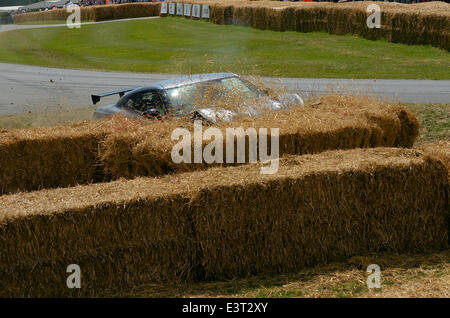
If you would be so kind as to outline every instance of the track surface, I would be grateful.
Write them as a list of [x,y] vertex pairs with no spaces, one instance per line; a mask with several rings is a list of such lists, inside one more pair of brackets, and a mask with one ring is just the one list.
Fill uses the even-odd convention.
[[[47,110],[55,110],[63,108],[80,108],[92,105],[90,99],[91,94],[123,88],[146,85],[158,81],[177,76],[172,74],[150,74],[103,72],[50,68],[0,63],[0,115],[14,114]],[[284,78],[279,79],[269,78],[261,78],[269,84],[286,86],[290,91],[299,93],[306,98],[316,95],[321,95],[333,92],[358,93],[378,96],[383,99],[405,102],[430,103],[450,103],[450,80],[381,80],[359,79],[355,80],[345,79]],[[0,25],[0,32],[12,30],[48,27],[61,27],[66,25]],[[112,97],[102,100],[101,104],[113,102],[118,97]],[[91,22],[82,24],[109,23],[131,19],[124,19],[115,21]],[[158,17],[151,17],[139,19],[149,19]]]

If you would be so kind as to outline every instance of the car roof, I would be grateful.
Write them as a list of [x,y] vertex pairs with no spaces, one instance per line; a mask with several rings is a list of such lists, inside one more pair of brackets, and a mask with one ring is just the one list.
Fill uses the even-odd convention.
[[146,86],[141,86],[137,87],[125,95],[133,94],[138,92],[145,91],[152,89],[168,89],[188,85],[208,81],[221,79],[225,78],[238,77],[238,75],[231,73],[206,73],[202,74],[199,74],[180,76],[170,79],[154,83],[150,85]]
[[180,76],[170,79],[158,82],[152,85],[162,87],[160,88],[166,89],[183,86],[207,81],[222,79],[224,78],[237,77],[237,75],[233,73],[207,73],[203,74],[199,74]]

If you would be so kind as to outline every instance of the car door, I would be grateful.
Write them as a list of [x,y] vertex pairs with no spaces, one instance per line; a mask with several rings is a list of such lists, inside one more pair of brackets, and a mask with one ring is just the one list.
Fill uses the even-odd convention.
[[166,108],[163,102],[159,91],[155,89],[150,90],[140,91],[132,95],[125,101],[124,106],[129,109],[142,115],[153,113],[158,113],[162,115],[166,114],[167,112]]

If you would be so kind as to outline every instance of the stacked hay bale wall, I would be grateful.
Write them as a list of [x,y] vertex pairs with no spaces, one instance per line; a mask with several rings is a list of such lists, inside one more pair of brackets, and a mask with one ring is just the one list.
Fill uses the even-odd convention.
[[[187,210],[180,214],[179,206],[188,206],[188,199],[177,194],[150,196],[135,201],[137,188],[120,189],[120,184],[101,184],[93,189],[89,186],[20,194],[15,197],[1,196],[2,204],[11,199],[18,200],[19,206],[13,207],[14,214],[22,216],[11,221],[5,221],[5,210],[2,211],[2,225],[0,231],[0,271],[2,278],[0,282],[2,296],[93,296],[108,290],[131,287],[145,281],[159,282],[163,280],[172,282],[192,280],[193,275],[192,260],[195,255],[192,244],[192,231],[187,225],[191,223]],[[66,269],[71,263],[81,267],[82,289],[68,289],[66,282],[68,275]],[[36,207],[28,205],[25,201],[27,197]],[[149,186],[152,181],[140,185]]]
[[[125,3],[127,4],[93,6],[85,7],[81,7],[81,21],[100,21],[131,18],[158,16],[160,11],[160,3]],[[23,23],[37,21],[66,20],[67,18],[73,12],[67,12],[66,9],[58,9],[54,10],[27,13],[14,16],[14,23]]]
[[[446,171],[442,164],[430,159],[421,158],[419,165],[410,161],[414,155],[410,151],[396,150],[397,159],[392,157],[392,150],[371,149],[329,152],[318,155],[292,158],[289,164],[278,171],[283,176],[276,181],[268,180],[264,182],[229,188],[222,187],[213,192],[203,192],[198,196],[197,236],[202,245],[202,265],[207,279],[222,279],[266,273],[295,271],[300,267],[344,259],[353,255],[363,255],[369,253],[396,253],[400,251],[427,251],[425,240],[438,249],[447,247],[448,227],[446,219],[446,206],[448,199],[445,194],[448,184],[445,180]],[[420,193],[421,186],[435,188],[438,205],[428,200],[431,193]],[[425,211],[428,204],[440,216],[435,219]],[[412,224],[420,223],[422,218],[426,228],[412,230]],[[435,225],[439,232],[438,236],[427,232]],[[427,172],[437,169],[439,177]],[[224,202],[219,198],[227,198],[228,204]],[[376,156],[369,159],[368,153]]]
[[[171,140],[171,134],[176,128],[184,127],[193,132],[193,122],[188,119],[176,119],[159,122],[135,121],[119,117],[104,121],[52,128],[42,128],[0,132],[0,164],[3,168],[0,172],[0,193],[6,193],[105,181],[122,177],[131,178],[138,176],[159,176],[165,174],[203,169],[212,165],[206,164],[175,164],[171,157],[172,147],[178,142]],[[328,150],[386,146],[391,147],[411,147],[418,134],[419,124],[415,116],[401,106],[378,102],[362,97],[327,96],[304,107],[296,107],[286,112],[280,111],[257,118],[244,118],[218,126],[225,138],[227,128],[257,128],[269,128],[279,128],[279,156],[289,154],[306,154],[317,153]],[[250,145],[246,142],[246,155]],[[226,154],[224,149],[224,163]]]
[[159,16],[160,8],[160,3],[131,3],[129,4],[125,4],[105,6],[97,6],[93,8],[93,21],[102,21],[119,19],[130,18],[137,18],[144,17]]
[[[138,178],[107,183],[0,196],[0,296],[85,296],[104,295],[120,288],[150,281],[194,281],[290,271],[309,265],[378,252],[424,252],[447,247],[448,228],[445,218],[447,171],[441,162],[409,149],[378,148],[330,152],[283,159],[279,172],[272,175],[261,175],[257,165],[211,169],[155,179]],[[66,287],[68,264],[79,264],[81,269],[81,289],[73,290]]]
[[373,2],[380,7],[381,17],[381,28],[368,28],[367,19],[370,14],[365,11],[372,2],[355,3],[292,3],[268,1],[228,1],[224,2],[203,0],[198,1],[194,0],[182,2],[207,4],[211,11],[210,21],[219,24],[234,24],[254,27],[258,29],[280,31],[317,32],[326,32],[339,35],[350,34],[355,34],[371,40],[384,39],[391,42],[413,45],[430,45],[450,50],[450,4],[437,2],[416,4],[406,4]]
[[[414,115],[401,106],[378,102],[362,97],[338,96],[329,96],[320,98],[304,107],[296,107],[286,112],[275,112],[261,118],[242,118],[219,126],[224,139],[223,156],[223,162],[226,162],[226,129],[240,127],[244,130],[251,128],[265,128],[279,128],[279,155],[297,155],[318,153],[326,150],[347,149],[362,147],[411,147],[418,134],[419,123]],[[128,132],[108,135],[101,147],[100,158],[105,174],[114,180],[121,177],[132,178],[139,176],[158,176],[163,174],[174,173],[203,169],[212,165],[204,164],[178,164],[173,162],[171,156],[171,150],[177,141],[172,141],[170,137],[173,130],[182,124],[170,122],[147,126],[140,131]],[[192,121],[181,125],[188,130],[193,138],[193,126]],[[246,162],[248,162],[248,137],[246,143]],[[236,155],[236,139],[234,139],[234,154]],[[204,141],[203,148],[208,143]],[[270,135],[267,140],[270,144]]]
[[68,186],[95,181],[103,180],[103,173],[98,164],[98,144],[105,136],[107,129],[96,124],[75,124],[77,125],[46,128],[15,130],[11,131],[5,130],[0,132],[0,194],[21,191],[27,191],[45,188]]
[[[438,140],[438,141],[426,143],[417,146],[417,148],[424,153],[429,155],[434,158],[441,161],[447,169],[448,173],[448,179],[450,184],[450,140]],[[447,204],[446,208],[447,214],[447,222],[449,226],[449,233],[450,231],[450,185],[447,188]],[[449,237],[449,245],[450,243],[450,235]]]
[[[332,34],[355,34],[371,40],[382,39],[392,42],[414,45],[430,45],[450,50],[450,5],[443,3],[400,4],[373,2],[381,7],[381,28],[368,28],[366,23],[369,13],[365,12],[370,2],[358,3],[292,3],[269,1],[201,1],[193,0],[182,2],[206,4],[210,7],[210,21],[219,24],[236,24],[249,26],[263,30],[308,32],[323,31]],[[160,3],[132,3],[126,4],[85,7],[81,8],[81,20],[86,21],[100,21],[117,19],[156,16],[160,14]],[[69,16],[65,9],[59,9],[40,12],[28,13],[15,16],[14,23],[21,23],[33,21],[64,20]]]
[[[23,23],[41,21],[60,21],[67,20],[68,16],[72,14],[72,12],[67,12],[66,9],[57,9],[53,10],[43,11],[26,13],[22,14],[18,14],[14,16],[14,23]],[[88,8],[83,8],[80,10],[81,16],[80,18],[82,22],[85,21],[94,21],[94,7],[90,7]]]

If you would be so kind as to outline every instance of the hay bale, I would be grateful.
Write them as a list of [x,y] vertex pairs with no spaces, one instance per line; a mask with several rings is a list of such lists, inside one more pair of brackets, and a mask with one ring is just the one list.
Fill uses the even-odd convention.
[[55,9],[57,10],[52,10],[36,12],[32,12],[28,13],[20,14],[14,16],[14,23],[23,23],[37,21],[61,20],[66,20],[70,13],[67,13],[65,9]]
[[[446,195],[447,197],[447,204],[446,208],[447,214],[447,222],[449,226],[449,233],[450,231],[450,207],[449,203],[450,193],[450,140],[438,140],[438,141],[422,144],[416,147],[421,151],[442,162],[446,168],[448,173],[449,187],[448,185]],[[449,245],[450,243],[450,234],[449,236]]]
[[384,38],[388,41],[413,45],[431,45],[445,49],[450,51],[450,5],[443,3],[402,4],[373,2],[381,7],[381,28],[368,29],[366,22],[368,15],[366,9],[370,2],[358,3],[341,3],[337,5],[333,3],[307,3],[303,2],[295,3],[278,3],[274,1],[227,1],[226,5],[221,1],[193,1],[197,3],[204,3],[210,6],[212,14],[211,21],[220,24],[232,24],[249,25],[255,28],[279,31],[295,30],[301,32],[310,32],[323,31],[333,34],[357,34],[367,39],[374,40]]
[[[159,16],[160,8],[160,3],[127,3],[125,4],[92,6],[86,7],[81,7],[81,21],[102,21],[118,19]],[[36,21],[61,20],[66,20],[71,13],[66,11],[66,9],[55,9],[57,10],[52,10],[20,14],[14,17],[14,23],[20,23]]]
[[[362,255],[374,253],[422,252],[432,249],[447,248],[448,227],[446,218],[448,199],[444,194],[448,186],[445,169],[441,163],[409,150],[373,149],[329,152],[293,158],[280,168],[275,180],[270,177],[259,182],[252,182],[254,175],[246,169],[246,184],[238,183],[233,187],[224,186],[201,192],[193,201],[196,205],[196,228],[197,239],[201,244],[202,264],[206,279],[224,279],[257,274],[295,271],[302,267],[344,259],[354,255]],[[229,176],[219,176],[231,181]]]
[[[119,184],[110,184],[114,188],[102,186],[95,188],[68,188],[66,193],[40,192],[33,193],[34,204],[41,204],[39,214],[34,214],[28,207],[17,208],[15,212],[24,216],[7,222],[2,216],[0,252],[1,257],[0,272],[2,276],[0,295],[21,297],[34,295],[45,296],[93,296],[105,290],[117,290],[126,287],[131,287],[144,281],[184,281],[192,279],[192,258],[196,256],[193,247],[191,229],[187,226],[191,222],[187,213],[178,214],[177,206],[186,206],[189,199],[179,195],[173,195],[142,199],[131,199],[131,196],[121,195],[121,191],[116,188]],[[69,264],[76,264],[81,267],[82,281],[82,290],[68,289],[66,285],[67,274],[66,269]],[[44,196],[59,203],[58,209],[54,209],[49,202],[37,202],[37,196]],[[1,198],[8,201],[8,195]]]
[[420,124],[416,116],[415,116],[410,112],[405,109],[406,108],[399,107],[396,111],[398,117],[401,125],[400,132],[397,136],[395,141],[394,146],[405,147],[412,147],[415,141],[419,134]]
[[442,161],[442,162],[446,167],[449,173],[449,178],[450,176],[450,140],[438,140],[438,141],[427,143],[422,144],[417,146],[417,149],[421,150],[426,153],[436,158],[437,159]]
[[[156,176],[208,168],[210,164],[175,164],[171,158],[171,150],[176,142],[171,140],[171,134],[176,128],[184,127],[193,132],[193,122],[189,119],[175,119],[158,122],[130,120],[119,116],[108,120],[59,127],[26,129],[0,132],[0,164],[3,168],[0,172],[0,194],[46,188],[62,187],[121,178],[133,178],[137,176]],[[418,120],[403,107],[393,104],[378,102],[364,97],[336,96],[321,97],[303,107],[296,107],[288,111],[270,112],[265,117],[251,118],[239,118],[232,122],[218,126],[225,137],[227,128],[271,128],[280,128],[280,155],[317,153],[328,150],[386,146],[393,147],[411,147],[418,134]],[[203,147],[207,145],[205,140]]]
[[[401,253],[430,251],[447,247],[448,228],[445,219],[445,189],[448,185],[447,172],[441,162],[410,149],[377,148],[330,152],[283,159],[278,174],[262,175],[255,164],[237,167],[217,168],[156,179],[144,178],[2,196],[0,202],[0,296],[93,296],[146,282],[194,281],[290,271],[315,264],[379,252]],[[82,276],[82,288],[76,291],[66,288],[66,267],[70,264],[80,264]]]
[[78,124],[58,127],[12,130],[0,131],[0,166],[0,194],[22,191],[29,191],[43,188],[60,187],[92,182],[103,180],[103,171],[98,165],[98,144],[105,136],[108,129],[96,123],[89,124]]
[[[219,127],[225,139],[227,128],[233,128],[242,127],[245,131],[249,128],[269,128],[279,128],[279,156],[317,153],[328,150],[347,149],[362,147],[411,147],[419,132],[419,124],[415,116],[402,106],[379,102],[363,97],[339,96],[327,96],[309,103],[304,107],[296,107],[286,112],[281,111],[270,113],[263,117],[253,118],[240,118],[228,123],[222,123]],[[176,127],[183,127],[189,130],[193,137],[193,122],[167,121],[154,126],[144,126],[142,130],[108,135],[100,151],[101,161],[107,175],[114,180],[121,177],[132,178],[139,176],[158,176],[163,174],[174,173],[204,169],[211,166],[210,164],[177,164],[172,161],[170,154],[172,148],[177,142],[170,139],[171,133]],[[226,162],[226,143],[224,139],[223,161]],[[247,140],[246,145],[246,162],[248,162],[249,144]],[[204,149],[208,142],[203,142]],[[235,158],[237,152],[235,147]]]
[[110,5],[104,5],[92,7],[93,11],[94,21],[102,21],[119,19],[132,18],[146,17],[155,16],[159,16],[160,10],[160,3],[124,3],[126,4]]
[[[211,21],[218,24],[232,24],[249,25],[256,28],[278,31],[296,30],[302,32],[324,31],[333,34],[357,34],[372,40],[383,38],[389,41],[407,44],[428,44],[445,49],[450,51],[450,5],[443,3],[426,3],[407,5],[374,2],[381,7],[382,17],[382,25],[380,29],[368,29],[366,23],[368,2],[360,3],[343,3],[338,5],[330,3],[279,3],[272,1],[229,1],[225,3],[218,1],[193,1],[189,3],[208,4],[211,11]],[[82,20],[100,21],[116,19],[152,16],[158,16],[160,11],[160,3],[128,3],[117,5],[106,5],[81,8]],[[63,9],[21,14],[15,16],[15,23],[51,20],[65,20],[69,14]]]

